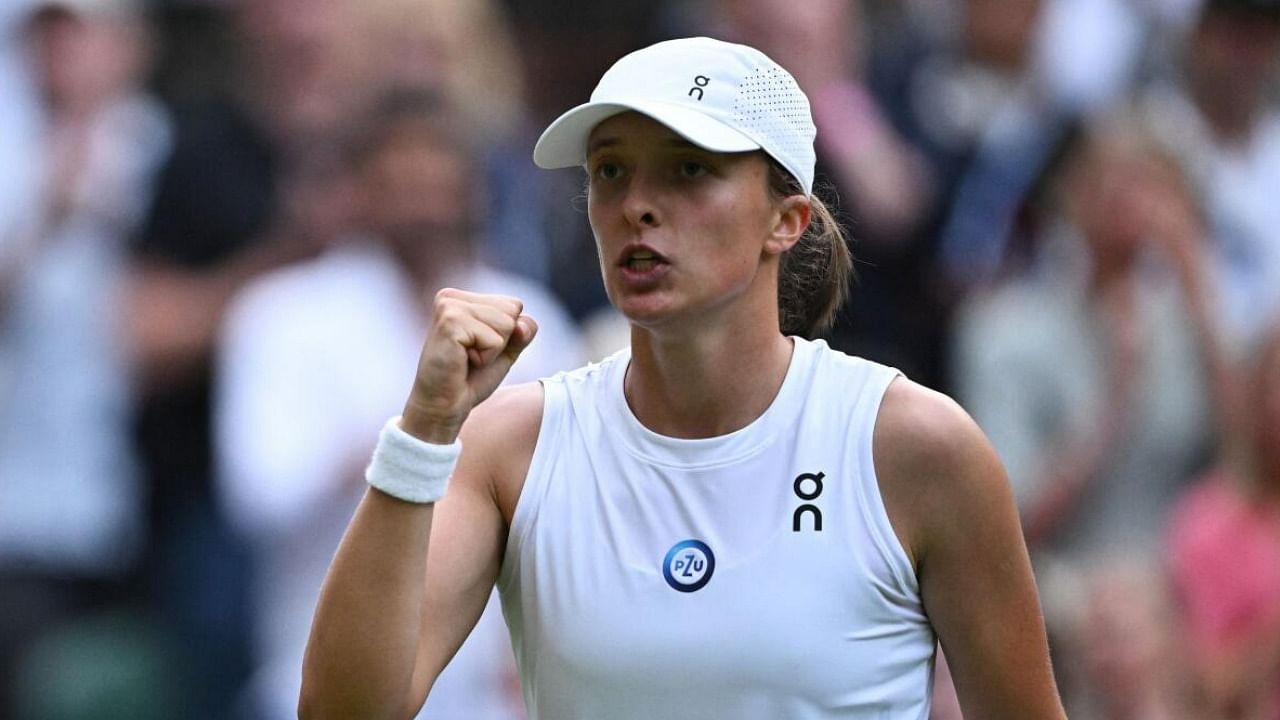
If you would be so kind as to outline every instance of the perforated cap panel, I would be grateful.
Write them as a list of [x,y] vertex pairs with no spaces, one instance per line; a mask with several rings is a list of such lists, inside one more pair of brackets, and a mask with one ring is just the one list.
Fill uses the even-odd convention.
[[761,142],[763,148],[803,182],[806,178],[804,172],[790,163],[812,166],[814,153],[813,146],[815,135],[809,104],[806,97],[790,74],[777,65],[756,68],[741,80],[732,110],[733,120],[742,131]]

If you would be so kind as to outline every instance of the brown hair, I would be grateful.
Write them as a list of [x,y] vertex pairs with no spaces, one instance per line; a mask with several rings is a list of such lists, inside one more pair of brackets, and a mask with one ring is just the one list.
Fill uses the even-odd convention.
[[[854,270],[846,232],[826,203],[816,194],[810,194],[811,220],[798,242],[782,256],[779,270],[778,301],[780,326],[783,333],[811,339],[820,336],[832,327],[837,313],[847,297]],[[766,156],[770,166],[768,185],[770,194],[776,200],[806,193],[799,181],[773,159]]]

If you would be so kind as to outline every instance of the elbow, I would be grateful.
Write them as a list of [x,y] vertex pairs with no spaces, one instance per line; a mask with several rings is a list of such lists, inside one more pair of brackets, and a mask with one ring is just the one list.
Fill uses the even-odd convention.
[[371,717],[366,713],[352,713],[353,708],[348,707],[331,693],[325,693],[317,691],[315,683],[309,683],[304,679],[298,702],[297,713],[299,720],[326,720],[345,717]]
[[330,705],[315,689],[315,683],[309,682],[304,678],[298,702],[297,713],[299,720],[324,720],[328,718],[338,717],[339,713],[338,709]]
[[[380,716],[363,711],[358,711],[338,705],[332,705],[316,699],[304,692],[299,699],[297,713],[299,720],[335,720],[341,718],[376,718]],[[392,720],[388,715],[385,720]]]
[[318,720],[320,717],[319,713],[314,709],[314,703],[305,691],[300,695],[297,711],[298,720]]
[[374,703],[364,702],[350,697],[344,698],[330,691],[326,693],[316,689],[315,683],[308,683],[305,678],[297,706],[297,715],[300,720],[349,720],[353,718],[372,720],[408,720],[416,716],[416,711],[381,708],[375,708]]

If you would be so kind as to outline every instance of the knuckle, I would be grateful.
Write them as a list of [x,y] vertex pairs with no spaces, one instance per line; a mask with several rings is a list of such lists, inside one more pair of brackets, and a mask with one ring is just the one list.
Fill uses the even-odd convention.
[[459,291],[453,288],[446,287],[439,290],[435,293],[432,304],[434,309],[438,309],[454,302],[459,298]]
[[496,294],[491,296],[496,305],[505,313],[510,313],[519,314],[523,307],[523,302],[517,297],[506,295]]
[[494,329],[504,335],[509,335],[516,328],[517,317],[512,315],[504,314],[498,318],[497,323]]
[[456,303],[446,302],[439,305],[433,314],[434,319],[437,326],[442,328],[456,326],[462,321],[462,312]]

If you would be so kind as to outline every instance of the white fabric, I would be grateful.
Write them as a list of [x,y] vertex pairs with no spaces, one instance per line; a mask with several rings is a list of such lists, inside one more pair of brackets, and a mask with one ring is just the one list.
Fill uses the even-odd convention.
[[716,152],[739,152],[761,149],[778,161],[811,193],[816,159],[814,147],[816,132],[807,97],[790,74],[763,53],[748,46],[701,37],[663,41],[623,56],[603,75],[588,102],[564,113],[545,130],[534,149],[535,164],[550,169],[581,165],[586,159],[587,140],[594,127],[608,117],[631,109],[652,117],[694,144]]
[[1049,0],[1043,8],[1035,50],[1036,72],[1043,76],[1055,100],[1062,105],[1075,111],[1091,111],[1108,107],[1128,91],[1141,58],[1146,30],[1140,7],[1127,0]]
[[[427,327],[430,292],[412,288],[389,253],[374,244],[338,248],[312,262],[279,271],[250,285],[230,308],[219,359],[216,428],[221,496],[230,516],[254,541],[260,557],[260,581],[255,591],[258,653],[262,663],[255,682],[257,701],[267,718],[295,718],[302,656],[320,585],[343,531],[365,485],[362,473],[384,419],[399,412],[410,388]],[[458,655],[441,676],[421,717],[505,720],[519,715],[519,700],[509,688],[510,649],[494,602]],[[539,324],[539,334],[510,371],[508,382],[531,381],[581,362],[577,333],[566,313],[544,289],[524,279],[478,267],[449,280],[457,288],[518,296]]]
[[[833,351],[823,343],[799,339],[782,388],[767,411],[745,428],[721,437],[688,440],[663,437],[645,428],[629,411],[621,389],[630,351],[622,351],[601,363],[544,381],[546,399],[539,438],[511,529],[499,583],[530,717],[538,720],[691,718],[924,720],[928,716],[935,636],[925,615],[913,569],[892,528],[882,502],[871,456],[872,433],[881,398],[897,371]],[[821,512],[821,531],[812,511],[799,509],[808,503]],[[673,552],[679,543],[692,540],[705,544]]]
[[399,425],[399,416],[388,421],[383,427],[371,461],[365,472],[366,481],[373,487],[391,496],[407,502],[424,504],[436,502],[443,497],[461,451],[460,440],[444,446],[425,442],[406,433]]

